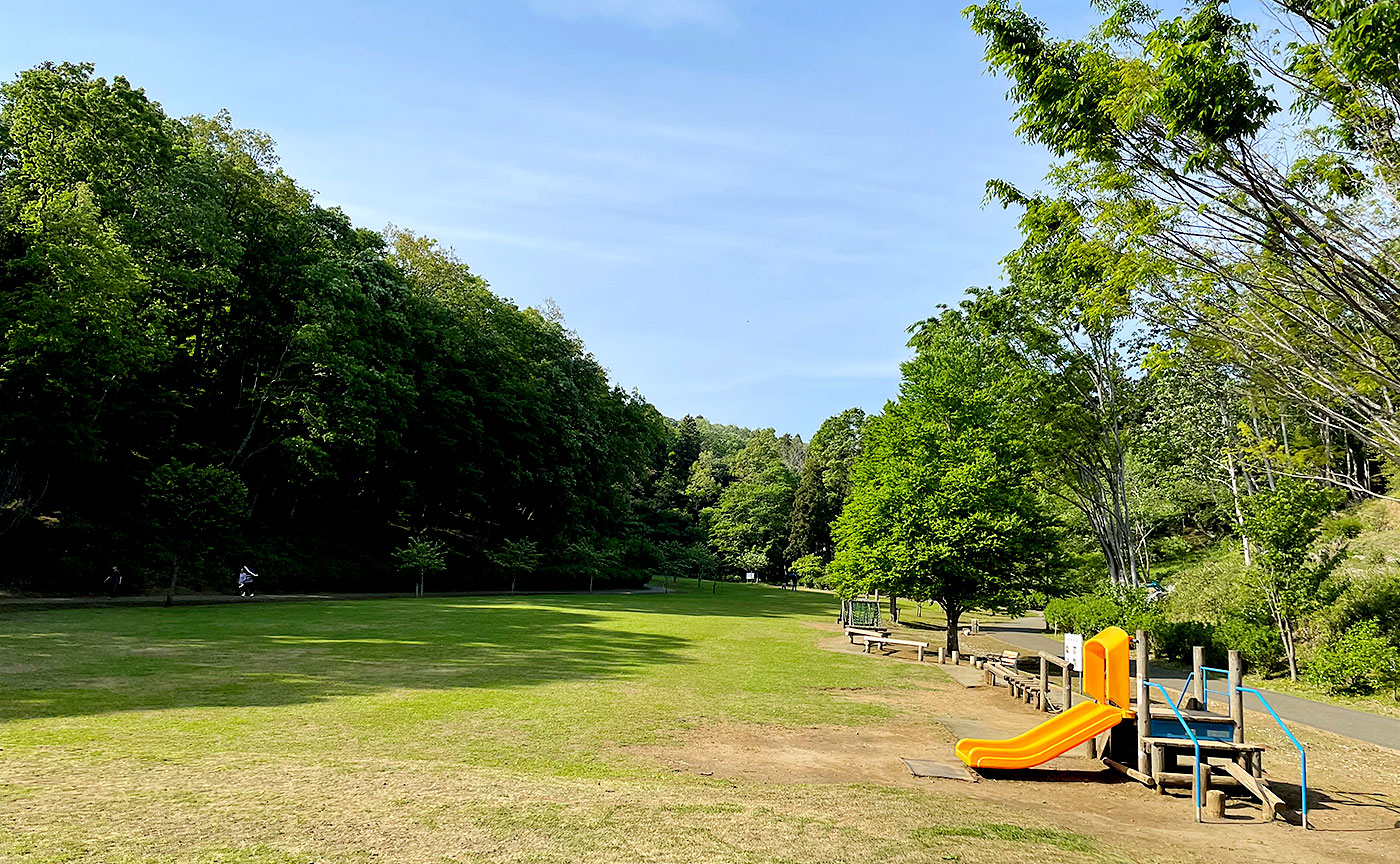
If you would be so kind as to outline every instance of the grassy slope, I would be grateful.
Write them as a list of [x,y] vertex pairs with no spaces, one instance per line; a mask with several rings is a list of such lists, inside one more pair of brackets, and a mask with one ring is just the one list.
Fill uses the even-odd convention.
[[[1154,578],[1179,582],[1185,591],[1173,596],[1172,603],[1182,617],[1210,620],[1219,608],[1237,603],[1225,584],[1239,579],[1244,567],[1238,539],[1228,538],[1186,557],[1153,566]],[[1365,502],[1348,511],[1362,523],[1362,532],[1348,544],[1349,554],[1339,573],[1346,579],[1363,584],[1400,564],[1400,503],[1376,500]],[[1286,676],[1269,678],[1246,675],[1246,683],[1382,715],[1400,717],[1400,703],[1390,692],[1368,696],[1331,695],[1305,678],[1293,683]]]
[[142,609],[63,610],[9,615],[0,626],[0,856],[35,861],[357,862],[374,860],[467,861],[663,860],[668,861],[990,860],[1102,860],[1091,840],[991,810],[976,802],[912,790],[743,783],[675,773],[625,746],[660,741],[692,726],[726,721],[791,726],[878,723],[891,709],[832,696],[836,687],[903,686],[939,671],[887,662],[872,682],[870,659],[816,650],[821,633],[803,624],[833,614],[827,595],[726,586],[720,594],[413,600]]

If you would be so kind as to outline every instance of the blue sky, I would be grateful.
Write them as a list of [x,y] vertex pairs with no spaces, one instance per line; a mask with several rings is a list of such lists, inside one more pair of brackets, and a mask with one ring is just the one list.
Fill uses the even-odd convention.
[[[995,176],[1034,186],[1047,167],[1046,156],[1014,139],[1002,81],[982,74],[981,46],[957,12],[964,2],[779,2],[751,0],[479,0],[455,3],[26,3],[7,10],[0,46],[5,75],[47,59],[94,61],[101,76],[124,75],[177,116],[230,109],[236,122],[274,136],[286,171],[367,228],[394,222],[450,243],[498,292],[528,306],[553,298],[618,384],[639,390],[663,412],[810,435],[825,417],[854,405],[876,411],[896,392],[907,327],[973,285],[997,282],[1000,257],[1015,245],[1014,215],[981,205],[984,181]],[[1027,6],[1068,34],[1089,24],[1087,1],[1031,0]]]

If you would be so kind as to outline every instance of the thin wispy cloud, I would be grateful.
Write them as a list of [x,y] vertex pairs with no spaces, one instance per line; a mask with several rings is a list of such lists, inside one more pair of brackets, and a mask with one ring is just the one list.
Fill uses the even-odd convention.
[[687,25],[715,26],[727,22],[731,16],[726,6],[717,0],[531,0],[531,7],[538,13],[568,20],[591,18],[605,18],[652,28],[663,28]]
[[726,376],[714,375],[694,386],[695,392],[704,393],[733,392],[782,381],[898,381],[901,374],[901,365],[908,357],[892,357],[882,360],[820,365],[815,364],[776,366],[764,372]]

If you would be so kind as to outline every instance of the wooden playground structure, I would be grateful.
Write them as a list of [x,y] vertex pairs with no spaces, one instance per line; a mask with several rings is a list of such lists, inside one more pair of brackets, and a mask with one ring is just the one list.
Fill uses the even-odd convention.
[[[1107,673],[1086,656],[1086,669],[1081,670],[1081,693],[1074,692],[1075,669],[1065,658],[1040,651],[1036,671],[1021,670],[1021,656],[1013,652],[972,657],[972,664],[983,671],[987,684],[1006,686],[1012,696],[1048,714],[1061,715],[1076,709],[1089,700],[1120,711],[1121,717],[1103,732],[1086,727],[1072,730],[1032,751],[1024,743],[1018,752],[1043,761],[1085,743],[1089,756],[1161,793],[1170,787],[1191,787],[1198,820],[1223,817],[1227,797],[1247,797],[1258,803],[1261,821],[1271,821],[1288,808],[1271,787],[1262,761],[1266,746],[1245,741],[1244,693],[1253,693],[1279,725],[1301,755],[1301,824],[1307,828],[1307,753],[1257,689],[1242,685],[1243,664],[1238,651],[1229,650],[1226,668],[1207,667],[1201,646],[1193,647],[1193,669],[1176,698],[1161,684],[1149,678],[1149,639],[1141,629],[1133,640],[1137,674],[1130,701],[1126,679],[1118,682],[1120,696],[1112,697],[1114,675],[1127,678],[1126,634],[1112,627],[1089,643],[1114,631],[1124,636],[1124,649],[1116,663],[1110,658]],[[1021,739],[1034,742],[1032,731],[1005,742],[977,742],[1014,747]],[[1007,767],[991,757],[981,766],[968,762],[973,767]],[[1085,678],[1100,676],[1095,689]],[[1225,690],[1210,687],[1223,678]],[[1106,674],[1110,683],[1106,691],[1101,677]],[[1037,729],[1055,724],[1051,719]]]

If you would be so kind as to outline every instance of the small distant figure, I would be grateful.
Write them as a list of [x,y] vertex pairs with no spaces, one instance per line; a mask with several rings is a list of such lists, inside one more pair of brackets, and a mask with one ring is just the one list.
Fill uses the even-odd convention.
[[245,596],[249,597],[254,596],[252,583],[258,574],[245,564],[241,569],[238,578],[238,586],[239,596]]
[[118,596],[122,580],[122,574],[116,566],[113,566],[108,576],[104,579],[104,583],[107,587],[109,597],[114,598]]
[[798,582],[799,577],[795,571],[789,570],[786,575],[787,577],[787,583],[786,587],[790,590],[795,590]]

